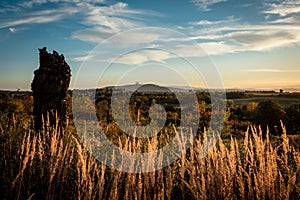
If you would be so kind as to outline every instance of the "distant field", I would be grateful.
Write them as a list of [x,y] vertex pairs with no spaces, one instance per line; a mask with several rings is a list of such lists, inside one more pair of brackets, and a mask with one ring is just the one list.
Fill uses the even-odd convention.
[[298,102],[299,102],[299,98],[293,97],[286,97],[275,95],[277,96],[270,96],[270,94],[266,95],[267,94],[260,94],[254,97],[245,98],[237,99],[232,99],[236,105],[244,105],[248,104],[252,102],[259,102],[271,100],[277,101],[278,103],[284,107],[289,107],[289,106]]

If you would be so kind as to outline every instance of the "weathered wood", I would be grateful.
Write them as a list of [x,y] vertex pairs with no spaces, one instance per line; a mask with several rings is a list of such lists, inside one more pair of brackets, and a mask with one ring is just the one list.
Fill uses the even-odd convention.
[[52,54],[47,52],[47,48],[46,47],[39,49],[40,55],[40,64],[39,69],[34,71],[34,78],[32,83],[31,88],[33,92],[34,102],[34,109],[33,113],[35,117],[35,129],[39,131],[48,119],[51,126],[56,125],[57,122],[60,127],[65,127],[66,121],[67,109],[66,101],[66,97],[69,86],[71,75],[71,71],[69,66],[66,62],[63,55],[59,55],[55,50]]

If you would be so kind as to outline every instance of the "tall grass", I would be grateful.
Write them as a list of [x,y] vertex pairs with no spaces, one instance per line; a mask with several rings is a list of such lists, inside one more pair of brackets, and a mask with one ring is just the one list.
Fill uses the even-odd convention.
[[225,145],[223,141],[219,140],[218,144],[204,159],[199,159],[195,153],[201,144],[196,145],[191,151],[193,151],[191,159],[186,159],[186,170],[190,176],[189,182],[184,181],[186,185],[197,199],[298,199],[300,196],[300,154],[289,146],[289,141],[285,132],[285,127],[283,127],[284,133],[281,137],[282,141],[279,147],[273,147],[267,134],[266,139],[263,139],[261,130],[258,130],[252,127],[251,131],[248,130],[245,134],[243,142],[240,145],[237,140],[231,138],[228,149]]
[[[3,199],[300,199],[300,153],[290,146],[288,138],[283,127],[284,133],[281,137],[279,145],[273,146],[268,135],[264,138],[261,130],[252,127],[245,133],[243,141],[232,138],[228,141],[219,140],[216,146],[202,159],[199,154],[202,143],[201,139],[196,139],[193,146],[173,164],[160,170],[146,173],[126,173],[111,169],[99,162],[85,149],[72,129],[62,130],[50,127],[40,132],[35,132],[15,119],[12,123],[0,126],[1,152],[1,191]],[[120,146],[127,151],[134,146],[141,147],[138,141],[126,140],[128,141],[120,141]],[[148,151],[156,149],[159,142],[149,140]]]

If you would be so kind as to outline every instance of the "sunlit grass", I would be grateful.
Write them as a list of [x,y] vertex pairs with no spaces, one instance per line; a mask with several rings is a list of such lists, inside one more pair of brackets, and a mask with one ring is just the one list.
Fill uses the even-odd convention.
[[[192,147],[173,164],[157,171],[142,173],[126,173],[111,169],[96,160],[83,146],[73,129],[68,128],[62,131],[54,127],[37,133],[27,126],[23,126],[22,121],[14,120],[0,127],[1,147],[1,189],[4,199],[300,199],[300,153],[291,146],[285,132],[281,135],[279,143],[273,146],[268,134],[264,138],[262,131],[251,127],[245,134],[243,140],[232,139],[224,141],[220,139],[215,147],[202,159],[199,154],[202,143],[201,139],[196,139]],[[142,144],[134,140],[126,140],[122,139],[119,146],[126,150],[134,148],[138,151]],[[148,152],[156,149],[160,141],[149,140],[147,145]]]

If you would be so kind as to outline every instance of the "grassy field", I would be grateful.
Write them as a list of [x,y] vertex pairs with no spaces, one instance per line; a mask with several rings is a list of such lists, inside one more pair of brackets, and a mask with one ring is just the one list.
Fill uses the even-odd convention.
[[282,106],[285,108],[290,106],[291,105],[299,102],[299,99],[294,97],[293,98],[289,97],[273,96],[255,96],[257,97],[252,97],[240,99],[233,99],[234,103],[237,105],[246,105],[252,102],[259,102],[271,100],[276,101]]
[[[289,139],[285,133],[279,137],[270,139],[268,133],[265,139],[261,131],[253,128],[248,130],[241,140],[232,139],[224,141],[219,140],[216,146],[204,157],[199,157],[199,152],[202,145],[201,139],[195,139],[192,147],[172,164],[162,169],[146,173],[127,173],[111,169],[99,162],[83,147],[74,130],[71,126],[62,132],[55,128],[49,128],[40,132],[32,131],[30,123],[13,118],[0,126],[0,150],[1,154],[0,161],[1,168],[0,173],[0,190],[2,194],[1,199],[300,199],[300,152],[294,149],[290,144]],[[141,148],[139,141],[126,140],[124,145],[119,146],[125,150]],[[159,141],[150,140],[148,151],[156,149]]]
[[279,104],[285,108],[289,107],[293,104],[298,103],[300,99],[300,94],[298,93],[283,93],[268,91],[256,91],[258,92],[252,91],[247,91],[243,92],[228,92],[227,95],[228,98],[234,101],[234,104],[239,105],[246,105],[253,102],[259,103],[260,102],[271,100],[278,102]]

